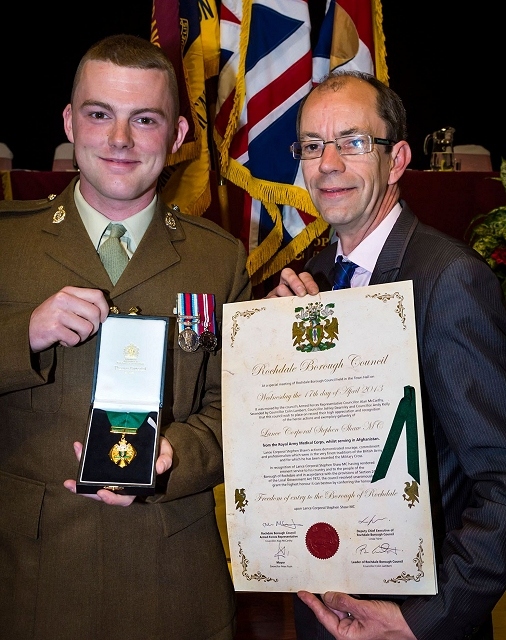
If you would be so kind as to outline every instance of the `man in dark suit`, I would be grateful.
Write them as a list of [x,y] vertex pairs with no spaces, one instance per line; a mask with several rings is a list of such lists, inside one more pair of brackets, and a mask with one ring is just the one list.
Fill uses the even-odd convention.
[[[306,187],[317,209],[336,233],[337,241],[315,256],[298,276],[292,269],[283,269],[278,286],[266,297],[315,294],[321,289],[340,288],[337,276],[352,264],[351,287],[405,280],[413,280],[417,332],[437,566],[438,595],[392,600],[330,592],[321,598],[302,590],[295,599],[297,640],[395,640],[492,639],[491,612],[506,588],[506,313],[498,278],[473,249],[419,222],[400,195],[398,183],[412,156],[406,138],[406,116],[400,97],[371,75],[341,71],[330,76],[312,90],[300,107],[297,126],[298,142],[293,145],[294,157],[300,158]],[[355,320],[360,332],[360,317]]]
[[[215,224],[166,206],[157,195],[157,181],[169,154],[180,148],[187,130],[187,120],[180,118],[175,73],[161,49],[135,36],[112,36],[93,46],[84,56],[76,73],[71,100],[63,112],[65,130],[74,147],[80,174],[61,195],[39,200],[0,203],[0,274],[0,575],[0,637],[11,640],[229,640],[233,639],[235,604],[233,588],[215,516],[213,488],[223,481],[221,418],[221,350],[210,339],[203,348],[191,342],[189,350],[180,346],[175,308],[179,293],[193,292],[215,301],[216,327],[220,325],[223,304],[251,298],[243,244]],[[114,304],[124,314],[136,306],[142,315],[169,317],[169,327],[155,496],[137,498],[102,488],[94,495],[76,495],[76,478],[88,422],[98,330]],[[128,262],[118,280],[106,271],[98,253],[104,231],[111,221],[127,228],[121,240]]]

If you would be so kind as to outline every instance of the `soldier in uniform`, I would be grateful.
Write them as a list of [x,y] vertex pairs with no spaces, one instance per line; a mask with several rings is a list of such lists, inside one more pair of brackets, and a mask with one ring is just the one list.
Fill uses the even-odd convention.
[[[80,173],[60,195],[41,201],[0,202],[0,225],[3,247],[0,257],[0,414],[0,636],[13,640],[232,640],[234,629],[235,598],[215,515],[213,487],[223,481],[221,422],[221,360],[219,347],[183,349],[178,342],[178,323],[174,311],[178,292],[194,292],[213,295],[218,328],[223,304],[251,298],[243,244],[212,222],[168,208],[157,194],[157,180],[169,155],[181,146],[188,126],[179,113],[175,72],[161,49],[138,37],[122,35],[108,37],[90,48],[78,65],[70,101],[63,113],[65,131],[74,148]],[[143,315],[169,317],[169,334],[155,495],[142,498],[102,489],[91,495],[76,495],[76,478],[90,406],[98,330],[113,304],[123,313],[136,306]],[[121,243],[127,257],[122,275],[108,275],[98,253],[105,236],[114,234],[109,223],[123,225]]]

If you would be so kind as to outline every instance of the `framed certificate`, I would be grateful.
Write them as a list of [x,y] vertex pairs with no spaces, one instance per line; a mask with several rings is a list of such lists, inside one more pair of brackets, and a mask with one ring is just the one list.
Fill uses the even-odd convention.
[[408,281],[328,292],[315,296],[278,298],[225,304],[223,318],[223,433],[226,513],[234,586],[239,591],[296,591],[302,588],[319,594],[331,589],[354,594],[435,594],[437,590],[420,389],[412,283]]

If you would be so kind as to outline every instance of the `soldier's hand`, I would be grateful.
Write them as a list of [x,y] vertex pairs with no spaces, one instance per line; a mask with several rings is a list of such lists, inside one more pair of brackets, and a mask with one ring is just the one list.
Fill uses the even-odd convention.
[[[80,494],[80,495],[115,506],[130,506],[137,496],[131,495],[120,495],[106,489],[101,489],[95,494]],[[156,463],[156,473],[159,475],[166,472],[172,466],[173,454],[173,448],[165,437],[161,437],[159,444],[159,454]],[[64,482],[64,486],[73,493],[76,493],[76,480],[69,479]],[[79,442],[74,442],[74,451],[79,462],[83,451],[83,445]]]
[[29,340],[32,351],[36,353],[48,348],[57,343],[67,347],[74,346],[84,341],[97,332],[101,322],[105,320],[109,312],[109,306],[102,292],[96,289],[81,288],[69,286],[62,289],[46,300],[34,310],[31,316],[29,327]]

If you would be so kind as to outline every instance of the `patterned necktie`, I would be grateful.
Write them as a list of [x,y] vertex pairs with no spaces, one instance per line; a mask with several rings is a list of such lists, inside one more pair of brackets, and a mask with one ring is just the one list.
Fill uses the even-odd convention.
[[350,261],[343,261],[343,256],[337,256],[335,267],[335,275],[334,279],[333,290],[348,288],[351,286],[351,279],[358,265]]
[[98,252],[101,260],[105,268],[108,273],[112,283],[115,285],[129,261],[129,257],[120,240],[126,231],[125,227],[121,224],[110,223],[105,231],[110,230],[110,235],[102,244],[99,248]]

